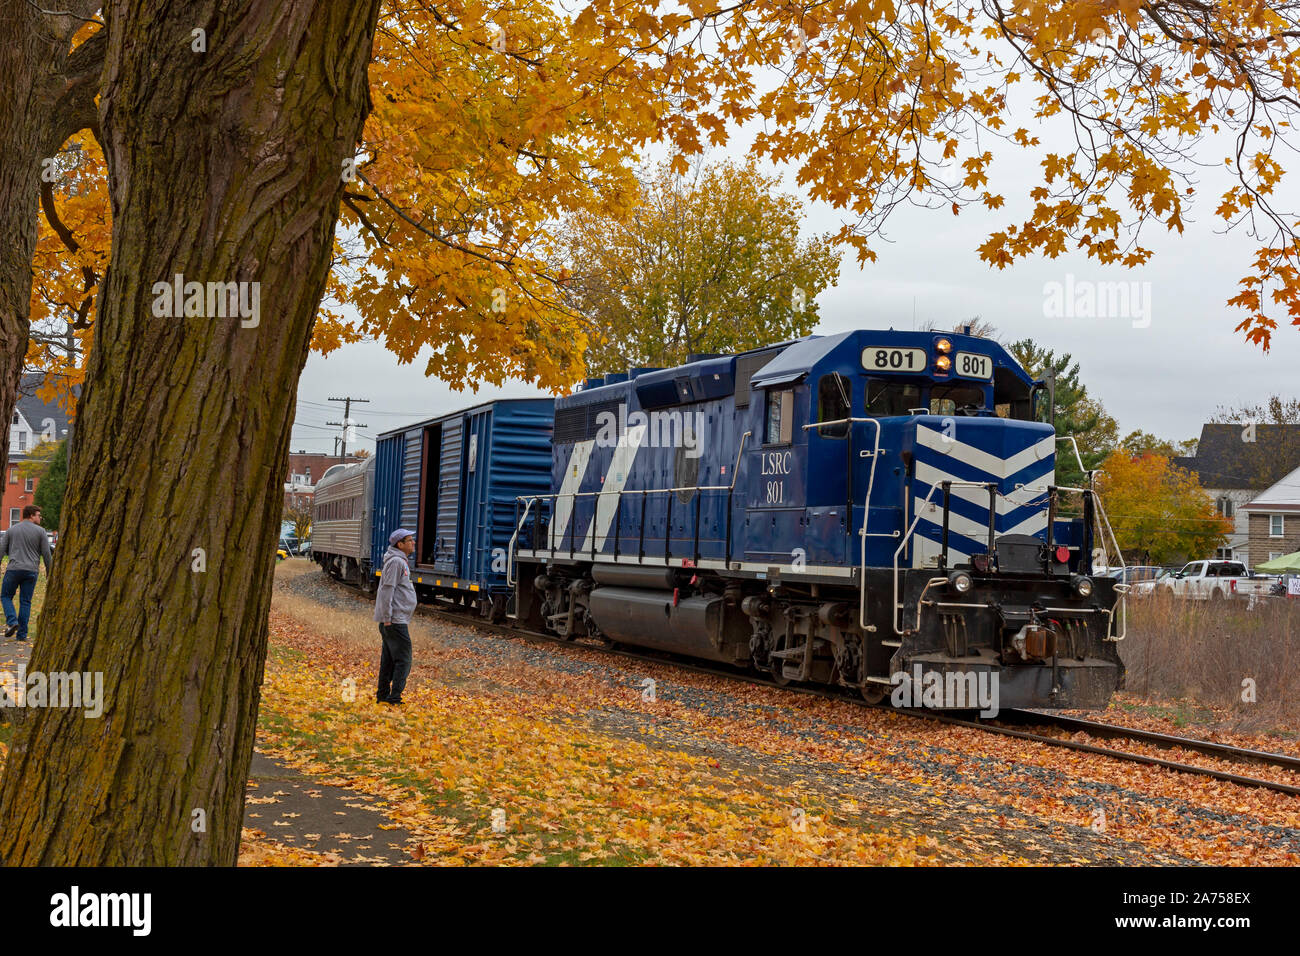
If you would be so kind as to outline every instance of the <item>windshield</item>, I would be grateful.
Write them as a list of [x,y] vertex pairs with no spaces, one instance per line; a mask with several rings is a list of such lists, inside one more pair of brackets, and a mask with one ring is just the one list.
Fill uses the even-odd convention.
[[936,415],[972,414],[984,407],[984,389],[978,385],[958,384],[933,386],[930,391],[930,413]]
[[921,407],[921,386],[909,383],[868,378],[865,393],[865,414],[870,417],[886,417],[908,415],[910,410]]

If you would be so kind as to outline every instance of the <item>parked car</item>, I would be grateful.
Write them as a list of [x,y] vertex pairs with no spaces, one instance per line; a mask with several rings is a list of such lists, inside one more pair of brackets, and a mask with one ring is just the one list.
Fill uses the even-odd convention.
[[1136,585],[1143,582],[1154,581],[1164,572],[1163,568],[1156,566],[1135,565],[1122,568],[1113,569],[1110,576],[1120,583],[1132,585]]
[[1159,586],[1166,587],[1176,596],[1197,600],[1218,600],[1247,599],[1257,591],[1257,584],[1253,582],[1244,564],[1240,562],[1223,560],[1201,560],[1188,563],[1176,573],[1161,580]]
[[1154,594],[1157,588],[1162,587],[1164,582],[1175,575],[1176,571],[1165,567],[1156,568],[1155,575],[1139,581],[1134,584],[1130,593],[1135,597],[1148,597]]

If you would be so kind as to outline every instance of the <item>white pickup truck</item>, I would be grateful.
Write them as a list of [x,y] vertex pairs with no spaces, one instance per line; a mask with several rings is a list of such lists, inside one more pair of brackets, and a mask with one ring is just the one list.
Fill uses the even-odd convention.
[[1166,588],[1177,596],[1199,600],[1228,600],[1232,599],[1249,600],[1260,588],[1261,581],[1252,578],[1243,564],[1235,561],[1219,560],[1202,560],[1188,563],[1181,570],[1158,581],[1155,586]]

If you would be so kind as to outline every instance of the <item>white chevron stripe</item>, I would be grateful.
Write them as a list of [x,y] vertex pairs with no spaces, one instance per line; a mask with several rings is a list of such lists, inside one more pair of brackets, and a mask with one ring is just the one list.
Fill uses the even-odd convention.
[[[913,563],[913,567],[923,567],[941,551],[941,534],[942,510],[941,506],[931,512],[928,507],[922,510],[923,499],[915,498],[913,508],[923,519],[931,522],[937,528],[919,527],[914,540],[916,547]],[[977,522],[958,514],[950,512],[949,527],[951,533],[974,541],[987,542],[988,528],[987,523]],[[1032,514],[1009,530],[996,532],[995,538],[1007,534],[1022,534],[1035,535],[1045,530],[1047,523],[1047,514],[1045,510]],[[959,539],[950,537],[949,560],[952,564],[971,555],[957,547]]]
[[595,443],[594,439],[576,443],[568,462],[555,504],[555,508],[550,531],[550,548],[555,549],[564,536],[573,512],[574,500],[572,496],[580,489]]
[[619,493],[623,490],[631,471],[636,454],[643,442],[647,429],[647,425],[637,425],[628,428],[620,437],[596,503],[595,513],[580,550],[591,552],[593,533],[598,531],[597,552],[603,550],[616,511]]
[[[1034,504],[1041,498],[1042,507],[1046,507],[1046,489],[1054,480],[1054,469],[1045,475],[1041,484],[1016,490],[1004,496],[1000,494],[997,500],[997,508],[1000,515]],[[930,501],[942,506],[942,489],[938,487],[944,480],[959,481],[957,477],[925,462],[917,461],[915,467],[915,476],[918,481],[936,487]],[[988,493],[980,489],[956,486],[952,491],[952,496],[988,509]]]
[[1005,459],[943,434],[926,426],[917,424],[917,444],[953,457],[992,476],[1004,479],[1019,472],[1037,462],[1046,460],[1054,454],[1056,436],[1050,435]]

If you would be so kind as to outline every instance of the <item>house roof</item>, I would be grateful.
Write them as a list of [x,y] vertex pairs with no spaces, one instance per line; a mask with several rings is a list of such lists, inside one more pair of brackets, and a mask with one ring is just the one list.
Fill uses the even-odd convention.
[[[45,378],[45,373],[28,373],[23,375],[20,381],[16,404],[16,408],[32,429],[36,439],[41,439],[51,426],[56,441],[67,437],[68,415],[60,405],[57,398],[47,403],[36,395]],[[80,396],[80,386],[74,386],[74,394]]]
[[1298,467],[1243,506],[1243,511],[1283,511],[1300,510],[1300,467]]
[[1179,467],[1196,474],[1202,487],[1210,489],[1266,489],[1300,466],[1300,425],[1259,424],[1254,426],[1253,443],[1246,425],[1238,423],[1208,423],[1203,425],[1195,457],[1175,457],[1172,462]]

